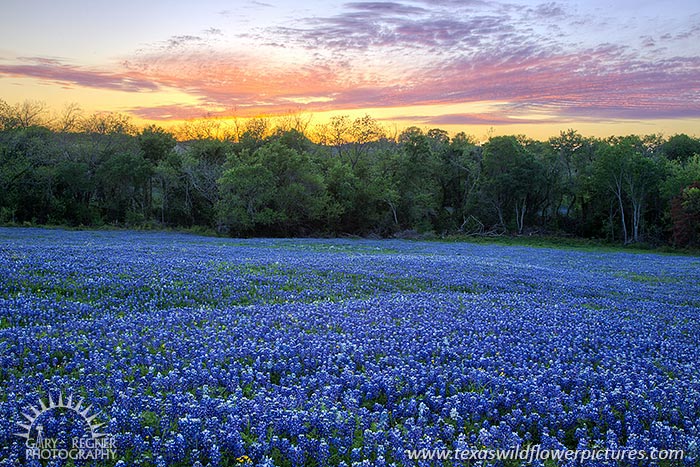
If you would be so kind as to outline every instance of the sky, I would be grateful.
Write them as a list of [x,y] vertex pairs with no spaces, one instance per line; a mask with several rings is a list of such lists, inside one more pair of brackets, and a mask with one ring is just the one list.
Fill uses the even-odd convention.
[[318,124],[334,115],[371,116],[390,127],[401,129],[411,125],[472,134],[520,134],[543,139],[570,128],[591,136],[632,134],[700,134],[700,3],[696,0],[544,1],[433,0],[359,1],[312,0],[278,1],[194,1],[2,0],[0,7],[0,99],[12,104],[28,100],[41,101],[56,110],[75,102],[86,112],[118,112],[128,114],[139,124],[153,123],[166,127],[197,118],[229,119],[302,113]]

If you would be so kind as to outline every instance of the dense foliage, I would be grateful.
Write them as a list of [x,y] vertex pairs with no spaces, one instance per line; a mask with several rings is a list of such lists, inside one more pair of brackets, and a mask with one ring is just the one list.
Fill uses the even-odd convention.
[[273,128],[263,120],[253,120],[220,140],[205,132],[180,132],[197,138],[178,143],[171,134],[155,126],[136,131],[122,115],[96,115],[76,122],[67,117],[49,130],[27,107],[0,107],[0,223],[33,224],[159,226],[203,227],[236,236],[391,235],[408,231],[442,234],[554,233],[623,242],[671,243],[677,246],[698,246],[698,235],[692,223],[700,214],[692,186],[700,180],[700,140],[685,135],[636,137],[586,138],[571,130],[542,143],[519,136],[498,136],[481,143],[462,133],[450,138],[444,130],[409,128],[391,139],[371,116],[353,120],[340,116],[310,132],[302,125]]
[[[623,253],[605,254],[512,247],[368,240],[234,240],[161,233],[85,232],[13,228],[0,232],[0,466],[23,465],[24,444],[15,434],[27,408],[60,393],[79,395],[99,409],[104,432],[116,436],[117,457],[108,466],[235,466],[250,462],[260,466],[368,466],[451,465],[444,462],[410,461],[405,450],[436,447],[487,448],[540,444],[546,449],[595,447],[686,450],[684,465],[699,466],[700,420],[700,301],[700,269],[696,258]],[[47,436],[67,437],[61,425],[43,419]]]

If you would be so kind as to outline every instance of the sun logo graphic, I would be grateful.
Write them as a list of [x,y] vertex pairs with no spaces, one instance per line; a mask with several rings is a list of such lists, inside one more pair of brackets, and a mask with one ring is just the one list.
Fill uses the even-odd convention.
[[[82,460],[111,460],[116,458],[115,440],[113,436],[99,431],[104,424],[96,421],[97,413],[91,414],[92,404],[84,408],[82,398],[74,402],[72,394],[64,399],[62,392],[56,401],[49,393],[48,401],[39,398],[39,406],[32,405],[22,414],[27,423],[17,422],[25,431],[14,434],[25,439],[25,455],[27,459],[45,460],[56,459],[77,461]],[[69,438],[65,435],[67,424],[73,433],[80,432],[82,436],[73,436]]]

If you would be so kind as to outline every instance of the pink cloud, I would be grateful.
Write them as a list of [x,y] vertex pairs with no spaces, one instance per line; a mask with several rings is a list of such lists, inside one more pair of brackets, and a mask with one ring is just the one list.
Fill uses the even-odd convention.
[[409,116],[397,118],[393,118],[390,120],[408,121],[426,125],[494,125],[519,124],[562,123],[562,120],[557,119],[554,123],[551,119],[546,121],[527,118],[515,118],[503,115],[496,112],[490,113],[473,113],[447,114],[432,116]]
[[[700,58],[678,58],[652,62],[640,60],[624,48],[608,45],[576,53],[546,52],[531,44],[522,47],[444,60],[435,67],[418,69],[401,82],[365,73],[361,67],[339,64],[331,65],[318,61],[305,64],[285,65],[270,63],[247,56],[190,52],[182,55],[165,51],[125,63],[120,72],[93,71],[63,64],[52,59],[33,59],[31,64],[0,65],[0,74],[35,78],[77,86],[135,92],[172,88],[188,93],[200,101],[199,105],[171,105],[133,109],[134,114],[148,119],[194,118],[206,115],[232,115],[245,116],[282,113],[295,109],[314,111],[487,101],[504,101],[560,117],[651,118],[700,117],[699,84]],[[509,108],[502,115],[474,116],[444,116],[445,124],[450,120],[487,119],[494,124],[507,123]]]
[[[133,69],[159,85],[181,89],[199,98],[204,110],[207,105],[226,108],[240,116],[283,113],[295,108],[312,111],[489,101],[502,101],[559,116],[583,116],[613,118],[648,118],[700,116],[697,75],[700,65],[700,59],[672,59],[651,63],[638,60],[621,48],[609,46],[582,51],[578,54],[546,53],[527,45],[519,49],[459,58],[443,62],[440,68],[417,69],[405,82],[393,82],[389,79],[367,77],[353,67],[332,68],[318,62],[302,66],[277,67],[273,64],[256,61],[191,54],[184,58],[167,55],[147,60],[148,65]],[[487,116],[495,123],[509,121],[505,116]],[[179,109],[177,114],[192,114],[192,109]],[[512,113],[512,107],[503,110]]]
[[[197,104],[175,104],[133,109],[133,113],[148,119],[194,118],[204,116],[279,114],[292,110],[319,111],[496,101],[509,103],[496,112],[476,115],[452,114],[432,118],[431,122],[520,123],[531,113],[543,114],[549,121],[573,119],[635,119],[700,117],[700,57],[650,57],[645,47],[605,43],[590,47],[565,42],[552,33],[570,17],[559,3],[551,2],[532,7],[481,1],[429,0],[423,1],[356,1],[346,4],[340,13],[326,17],[303,18],[245,36],[259,44],[284,44],[278,48],[280,60],[267,59],[265,54],[243,47],[218,50],[201,46],[202,36],[172,35],[167,46],[136,54],[114,71],[84,69],[52,59],[33,58],[29,62],[0,65],[0,75],[33,77],[62,84],[136,92],[172,88],[190,95]],[[368,57],[386,57],[386,62],[370,67]],[[672,36],[661,35],[659,40],[674,41]]]
[[26,64],[20,64],[0,65],[0,75],[20,77],[31,77],[53,82],[92,88],[107,89],[134,92],[159,90],[158,84],[138,74],[86,70],[79,67],[63,64],[56,59],[39,58],[26,59],[32,63]]
[[221,113],[213,113],[205,107],[188,105],[174,104],[169,105],[144,107],[139,107],[131,109],[131,113],[141,118],[148,120],[166,121],[173,120],[185,120],[221,116]]

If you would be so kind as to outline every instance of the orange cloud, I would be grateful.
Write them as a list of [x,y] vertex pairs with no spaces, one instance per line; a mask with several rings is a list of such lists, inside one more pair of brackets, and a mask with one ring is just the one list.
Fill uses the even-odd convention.
[[[135,107],[129,110],[143,119],[168,121],[203,117],[250,116],[284,114],[292,110],[320,112],[373,108],[394,108],[491,101],[504,102],[487,113],[446,112],[441,116],[414,116],[430,122],[490,124],[530,123],[579,120],[686,118],[700,118],[699,90],[700,57],[649,53],[649,49],[700,35],[700,29],[690,27],[676,33],[642,37],[638,46],[606,43],[584,46],[566,39],[565,26],[592,27],[591,19],[574,17],[555,1],[534,7],[482,1],[428,0],[409,2],[350,2],[337,14],[324,17],[298,18],[283,25],[248,31],[224,47],[215,48],[206,38],[224,36],[219,29],[210,29],[199,35],[179,34],[135,54],[111,70],[86,69],[49,59],[16,60],[17,64],[0,64],[0,75],[28,77],[75,86],[131,92],[163,92],[163,104]],[[173,98],[174,94],[187,96],[186,101]],[[165,97],[165,90],[178,91]]]

